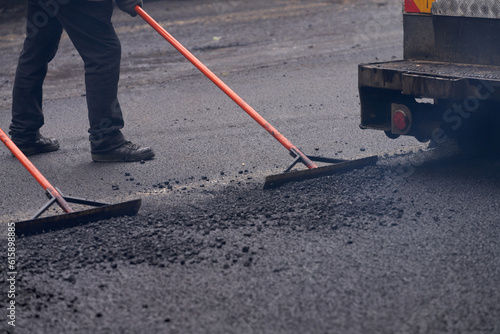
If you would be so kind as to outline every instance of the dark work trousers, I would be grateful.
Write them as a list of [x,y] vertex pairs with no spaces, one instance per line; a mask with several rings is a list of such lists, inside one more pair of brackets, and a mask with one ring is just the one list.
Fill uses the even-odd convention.
[[[117,99],[117,90],[120,70],[121,46],[111,22],[113,7],[112,0],[97,1],[77,0],[27,0],[27,21],[26,38],[20,55],[13,88],[12,121],[10,128],[10,134],[14,142],[20,146],[32,143],[40,136],[39,130],[45,122],[42,110],[42,87],[48,68],[48,64],[56,54],[63,29],[65,30],[84,62],[87,106],[90,126],[89,130],[92,153],[109,151],[124,144],[125,140],[120,130],[124,124],[121,109]],[[65,115],[59,115],[63,120]]]

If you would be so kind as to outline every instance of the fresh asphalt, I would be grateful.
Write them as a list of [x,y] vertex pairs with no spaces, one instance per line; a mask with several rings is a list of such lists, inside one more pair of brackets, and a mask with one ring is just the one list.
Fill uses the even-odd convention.
[[[51,182],[66,194],[112,202],[141,197],[144,203],[139,215],[18,239],[17,316],[16,333],[436,333],[498,333],[500,329],[500,261],[498,203],[500,179],[498,158],[457,159],[453,146],[433,150],[411,138],[388,140],[383,133],[360,130],[356,64],[402,58],[402,28],[399,1],[191,1],[146,2],[144,8],[241,96],[295,144],[308,154],[347,158],[380,155],[378,166],[337,176],[284,186],[276,190],[262,191],[264,176],[280,172],[292,161],[286,150],[187,62],[139,18],[133,18],[116,11],[114,21],[123,49],[120,101],[126,117],[125,135],[132,141],[153,147],[158,157],[153,161],[125,164],[98,164],[90,161],[86,131],[87,125],[81,61],[68,39],[64,39],[49,72],[45,91],[46,135],[56,136],[63,146],[60,151],[30,159]],[[0,150],[2,195],[0,199],[0,221],[5,223],[27,217],[46,201],[42,190],[6,149]],[[9,101],[16,58],[22,43],[22,19],[1,19],[0,128],[7,130],[9,122]],[[6,252],[2,253],[0,266],[6,268]],[[0,328],[13,333],[5,320]]]
[[[164,1],[148,3],[144,8],[237,93],[293,143],[307,154],[347,158],[395,152],[420,145],[415,139],[389,140],[381,133],[359,131],[359,105],[357,89],[357,63],[401,57],[401,19],[395,5],[323,1],[302,2],[190,1]],[[227,183],[228,178],[241,178],[239,172],[247,170],[261,180],[266,175],[280,173],[291,161],[288,151],[188,62],[139,17],[133,18],[116,10],[114,23],[122,43],[123,57],[119,100],[125,115],[126,126],[124,132],[127,138],[138,144],[152,146],[157,158],[145,164],[95,164],[90,159],[87,130],[88,126],[81,60],[68,38],[63,38],[58,54],[51,64],[44,89],[46,125],[41,129],[44,135],[57,137],[61,144],[61,151],[45,156],[35,156],[31,160],[48,180],[65,194],[112,202],[154,191],[153,185],[172,180],[188,185],[205,177],[219,183]],[[37,208],[45,199],[44,191],[22,168],[6,149],[1,149],[2,166],[0,174],[6,194],[1,199],[0,221],[7,221],[29,216],[29,211]],[[3,36],[0,108],[0,127],[7,132],[10,119],[10,96],[17,57],[23,38],[23,19],[12,19],[2,23]],[[372,10],[384,11],[393,22],[390,26]],[[372,26],[380,26],[380,31],[373,31]]]

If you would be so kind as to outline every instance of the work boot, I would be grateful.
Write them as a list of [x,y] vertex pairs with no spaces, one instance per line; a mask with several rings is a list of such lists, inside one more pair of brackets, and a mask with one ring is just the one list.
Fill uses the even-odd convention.
[[151,148],[147,147],[141,147],[129,141],[128,140],[125,144],[113,150],[106,152],[92,153],[92,160],[95,162],[132,162],[137,161],[148,160],[153,159],[155,155]]
[[31,144],[27,144],[19,145],[18,148],[23,152],[25,156],[29,156],[37,154],[50,152],[57,151],[60,147],[59,142],[54,138],[47,138],[40,135],[40,138],[35,141],[35,142]]

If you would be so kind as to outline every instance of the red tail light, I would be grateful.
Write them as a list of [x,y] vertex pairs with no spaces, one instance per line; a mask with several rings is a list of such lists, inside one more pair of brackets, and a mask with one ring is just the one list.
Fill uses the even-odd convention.
[[395,112],[394,111],[393,120],[393,124],[395,128],[402,132],[406,130],[409,126],[409,119],[407,115],[406,115],[404,111],[399,110]]

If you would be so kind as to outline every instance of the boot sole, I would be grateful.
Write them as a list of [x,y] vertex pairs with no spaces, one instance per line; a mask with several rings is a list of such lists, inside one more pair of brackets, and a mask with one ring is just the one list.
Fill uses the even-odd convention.
[[43,146],[39,147],[25,148],[19,148],[24,155],[26,156],[30,156],[38,154],[53,152],[59,150],[60,146],[58,143],[57,145]]

